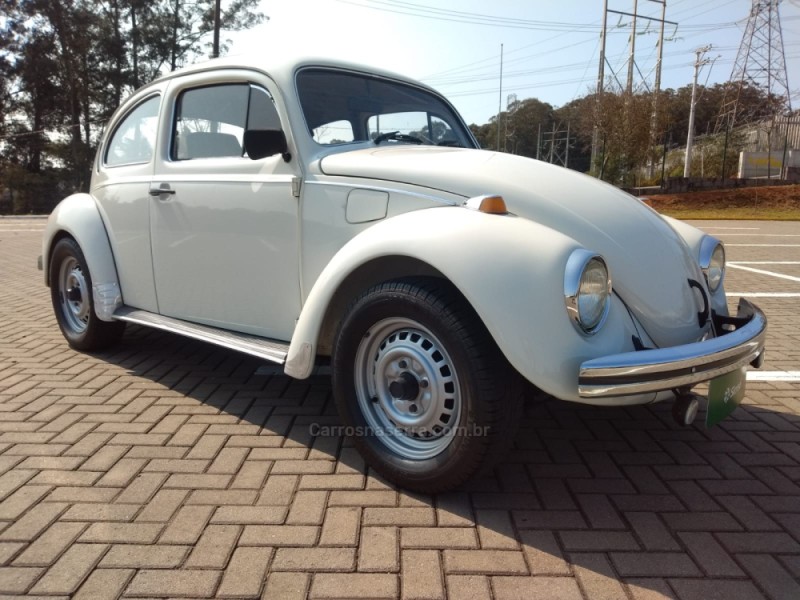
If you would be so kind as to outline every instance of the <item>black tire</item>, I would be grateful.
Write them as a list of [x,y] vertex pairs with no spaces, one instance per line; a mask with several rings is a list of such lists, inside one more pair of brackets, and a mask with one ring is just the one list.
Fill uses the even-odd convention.
[[364,292],[349,308],[337,332],[332,359],[333,390],[339,413],[356,445],[369,464],[385,478],[405,488],[428,494],[453,489],[474,476],[487,472],[512,444],[522,411],[522,379],[502,355],[484,325],[462,296],[445,281],[426,278],[383,283]]
[[84,351],[94,351],[106,348],[118,341],[124,331],[125,324],[119,321],[109,322],[100,320],[95,312],[92,290],[92,279],[83,253],[74,239],[66,237],[57,242],[52,252],[49,267],[51,299],[57,321],[63,335],[71,347]]

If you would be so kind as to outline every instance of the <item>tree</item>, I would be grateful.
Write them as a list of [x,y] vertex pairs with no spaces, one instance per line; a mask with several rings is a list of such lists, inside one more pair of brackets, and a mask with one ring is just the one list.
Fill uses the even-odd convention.
[[[202,55],[213,27],[214,0],[0,0],[0,181],[0,198],[12,198],[14,211],[49,210],[63,193],[88,189],[91,165],[102,125],[127,95],[168,68],[176,68],[194,57]],[[265,18],[257,10],[258,0],[228,0],[222,16],[223,29],[229,30],[249,28]]]
[[[514,102],[507,110],[500,113],[500,134],[501,151],[536,158],[539,129],[540,124],[543,131],[551,127],[554,117],[553,107],[534,98],[529,98],[524,100]],[[492,117],[489,122],[483,125],[470,124],[470,128],[483,149],[497,150],[497,117]]]

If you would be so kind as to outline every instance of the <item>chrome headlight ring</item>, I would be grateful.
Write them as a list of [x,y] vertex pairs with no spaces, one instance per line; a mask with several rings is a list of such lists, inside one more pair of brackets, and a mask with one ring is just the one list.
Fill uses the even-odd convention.
[[599,255],[584,249],[575,249],[567,260],[564,281],[564,291],[566,310],[572,322],[581,333],[591,335],[597,332],[603,325],[608,315],[612,288],[611,278],[605,260]]
[[711,235],[707,235],[702,238],[699,249],[698,262],[706,280],[707,286],[712,293],[716,292],[722,284],[725,274],[725,262],[726,262],[724,246],[721,241]]

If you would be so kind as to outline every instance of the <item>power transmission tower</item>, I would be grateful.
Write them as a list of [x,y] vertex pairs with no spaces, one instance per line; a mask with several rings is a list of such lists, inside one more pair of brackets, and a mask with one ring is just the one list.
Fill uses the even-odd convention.
[[625,89],[626,93],[631,94],[634,90],[634,76],[637,71],[642,78],[642,82],[646,88],[650,90],[640,69],[636,62],[636,49],[637,21],[643,20],[649,23],[656,23],[660,25],[658,47],[658,55],[655,67],[655,77],[653,89],[653,129],[655,125],[656,104],[661,82],[664,36],[664,27],[667,23],[677,28],[677,22],[665,20],[666,10],[666,0],[646,0],[652,3],[661,5],[661,19],[639,14],[639,0],[633,0],[633,13],[609,8],[609,0],[604,0],[596,97],[596,107],[595,124],[592,145],[592,162],[594,166],[597,155],[599,144],[599,129],[597,123],[599,116],[602,96],[605,90],[605,70],[608,66],[618,83],[620,83],[618,78],[607,58],[606,53],[609,14],[631,18],[631,34],[629,40],[629,57],[627,63],[627,75]]
[[780,113],[787,113],[791,111],[790,94],[779,11],[780,0],[753,0],[748,21],[733,68],[730,81],[733,85],[729,86],[716,122],[715,132],[726,131],[726,136],[739,123],[745,123],[752,119],[753,115],[743,114],[739,102],[742,90],[747,86],[753,86],[759,88],[768,95],[770,102],[775,102],[774,118]]
[[562,125],[557,126],[554,120],[551,131],[542,131],[540,122],[538,130],[537,151],[536,158],[568,168],[569,161],[570,139],[570,122],[568,121],[566,125],[566,129],[561,129]]
[[[511,153],[514,154],[516,149],[514,144],[515,126],[515,114],[519,106],[518,97],[516,93],[512,93],[507,96],[507,102],[504,137],[503,151],[508,152],[508,141],[512,140],[511,149]],[[512,127],[509,131],[509,122],[511,122]]]

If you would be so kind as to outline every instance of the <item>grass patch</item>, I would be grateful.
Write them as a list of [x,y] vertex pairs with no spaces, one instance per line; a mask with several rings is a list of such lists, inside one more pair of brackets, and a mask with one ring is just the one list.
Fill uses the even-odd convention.
[[718,220],[724,219],[737,220],[760,220],[793,221],[800,220],[800,184],[779,186],[748,187],[700,191],[677,194],[663,194],[651,196],[644,201],[660,213],[679,219]]

